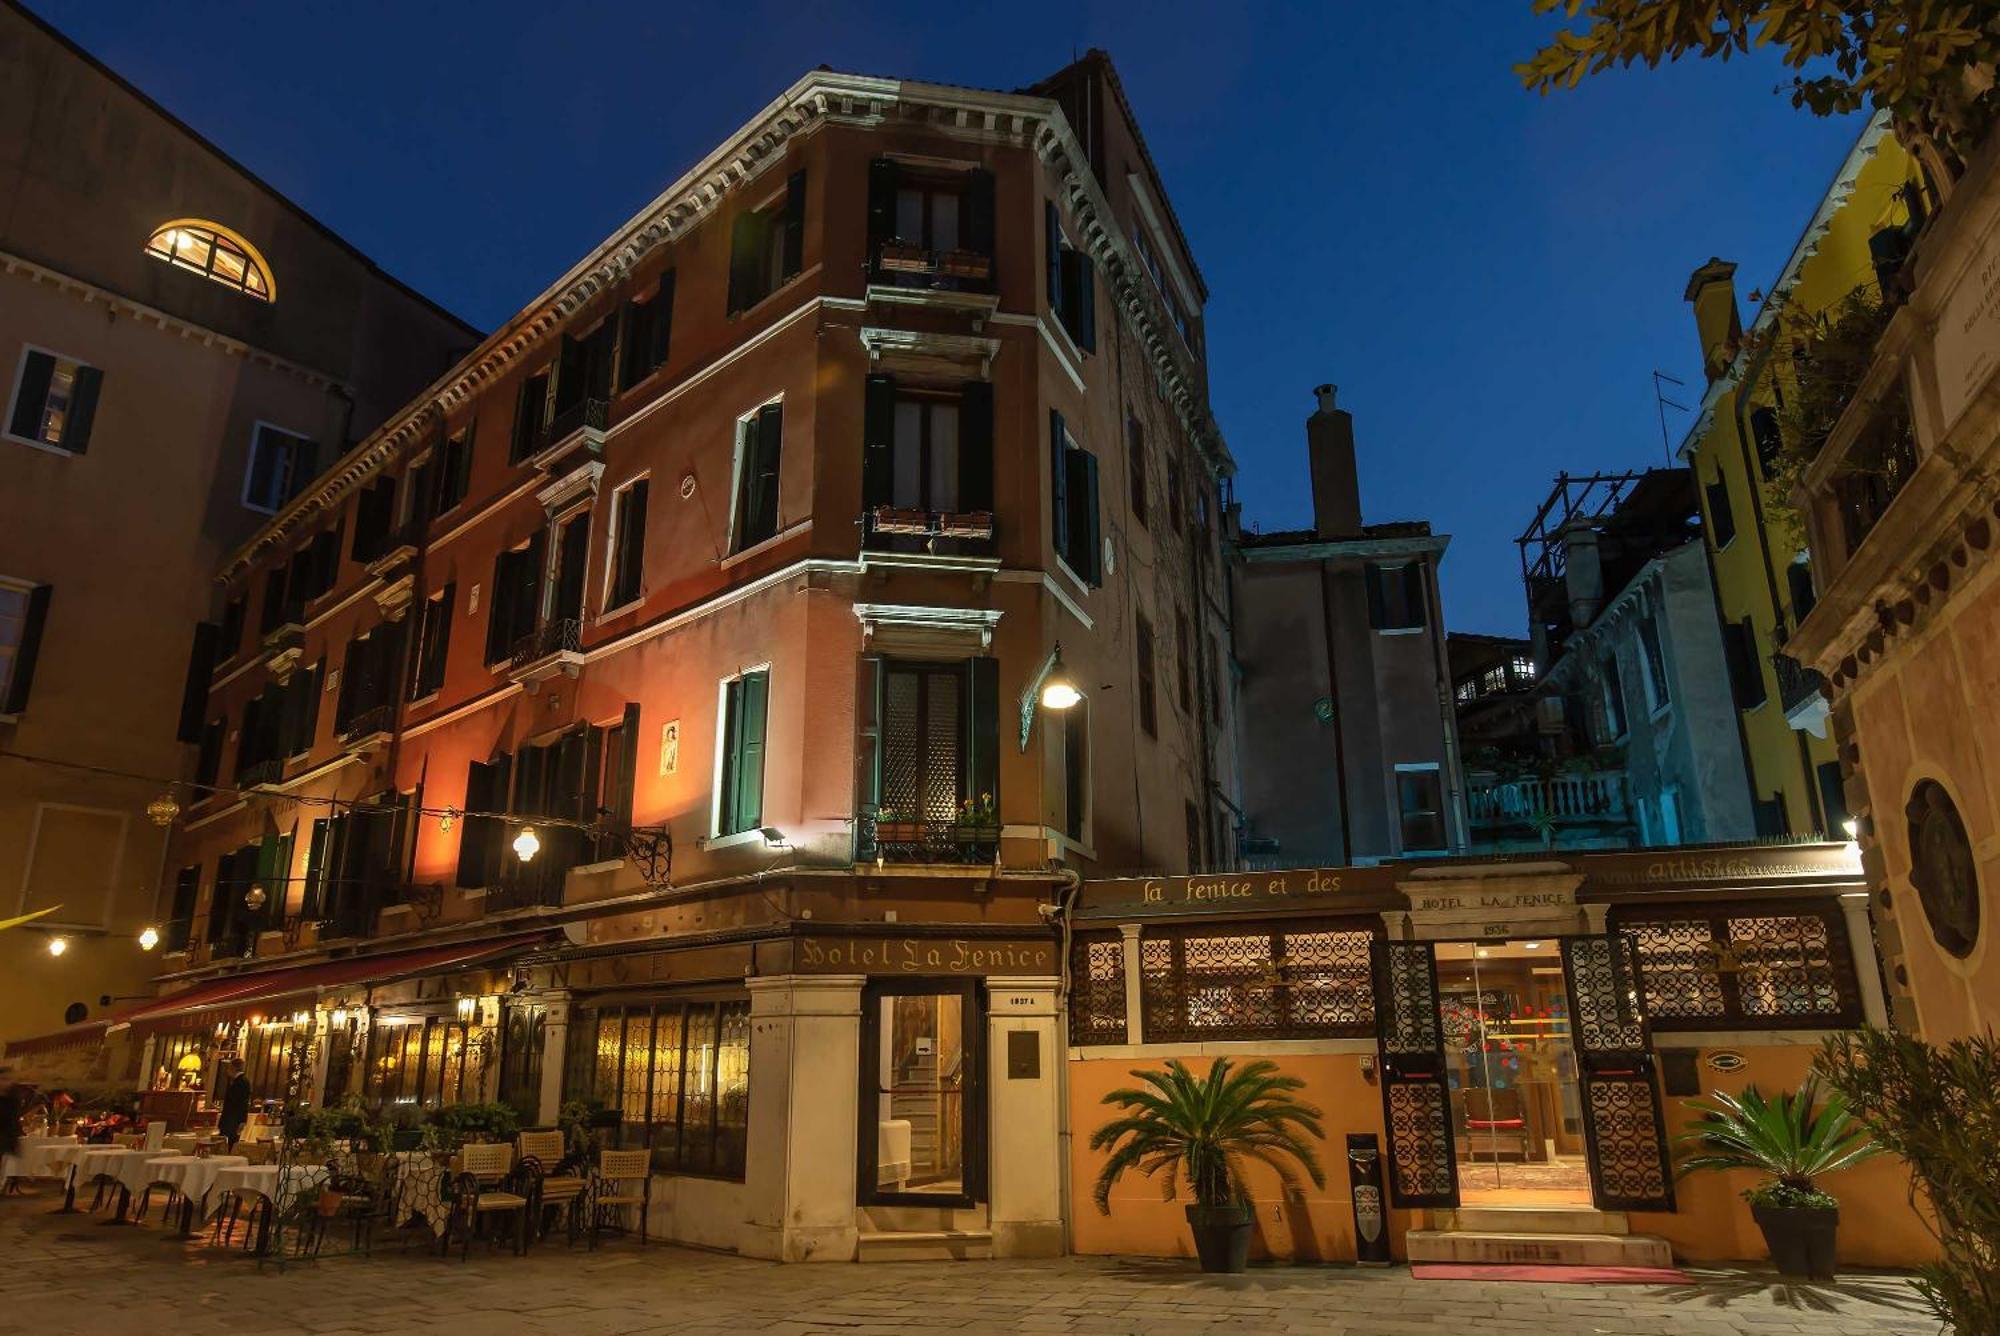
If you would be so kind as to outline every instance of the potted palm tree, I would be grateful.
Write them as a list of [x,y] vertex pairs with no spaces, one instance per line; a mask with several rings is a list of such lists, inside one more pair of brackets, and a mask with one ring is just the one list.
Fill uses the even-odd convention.
[[1253,1219],[1243,1168],[1250,1159],[1269,1165],[1288,1189],[1299,1188],[1299,1165],[1317,1187],[1326,1181],[1310,1140],[1324,1140],[1318,1109],[1292,1098],[1305,1082],[1279,1072],[1275,1063],[1260,1059],[1237,1069],[1229,1058],[1217,1058],[1203,1078],[1175,1059],[1162,1071],[1135,1070],[1131,1074],[1144,1085],[1111,1091],[1102,1102],[1123,1112],[1092,1135],[1090,1148],[1109,1152],[1092,1192],[1098,1209],[1108,1215],[1110,1191],[1128,1169],[1150,1178],[1164,1171],[1163,1199],[1173,1201],[1184,1180],[1195,1198],[1185,1210],[1203,1272],[1236,1272],[1246,1269]]
[[1820,1098],[1817,1078],[1809,1078],[1797,1092],[1780,1092],[1767,1098],[1753,1084],[1737,1097],[1719,1091],[1706,1099],[1686,1101],[1700,1116],[1677,1140],[1693,1152],[1682,1160],[1680,1172],[1745,1169],[1766,1174],[1766,1181],[1743,1192],[1780,1274],[1826,1280],[1834,1277],[1838,1200],[1816,1187],[1817,1178],[1850,1167],[1880,1152],[1837,1091]]

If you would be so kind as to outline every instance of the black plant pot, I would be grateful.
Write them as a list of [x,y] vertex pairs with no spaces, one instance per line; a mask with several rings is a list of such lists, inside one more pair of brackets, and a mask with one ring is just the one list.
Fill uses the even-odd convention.
[[1820,1280],[1832,1280],[1835,1275],[1835,1245],[1839,1216],[1838,1208],[1796,1207],[1789,1208],[1752,1204],[1752,1213],[1763,1234],[1774,1265],[1782,1275]]
[[1239,1274],[1246,1270],[1254,1220],[1250,1208],[1242,1203],[1218,1207],[1191,1205],[1184,1210],[1193,1235],[1202,1272]]

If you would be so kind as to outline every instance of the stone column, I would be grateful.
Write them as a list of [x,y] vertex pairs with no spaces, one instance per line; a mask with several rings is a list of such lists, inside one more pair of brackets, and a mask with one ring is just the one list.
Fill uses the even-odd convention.
[[1865,1023],[1878,1028],[1886,1028],[1888,1021],[1887,1006],[1875,947],[1873,926],[1866,892],[1841,895],[1840,904],[1850,942],[1850,947]]
[[988,980],[988,1107],[989,1219],[995,1257],[1054,1257],[1064,1252],[1062,1151],[1059,1064],[1066,1060],[1058,1024],[1058,977],[993,977]]
[[316,1010],[312,1013],[314,1029],[307,1075],[308,1087],[311,1093],[310,1101],[315,1107],[330,1108],[337,1104],[344,1092],[330,1092],[327,1087],[332,1044],[345,1036],[336,1036],[331,1026],[330,1012]]
[[1140,942],[1141,924],[1121,924],[1126,1024],[1126,1043],[1134,1045],[1144,1043],[1143,999]]
[[546,1004],[544,1038],[537,1120],[540,1125],[555,1125],[559,1119],[562,1100],[564,1074],[566,1070],[568,1035],[571,1003],[567,994],[549,998]]
[[862,975],[790,975],[751,979],[750,1096],[745,1196],[747,1220],[739,1251],[748,1256],[787,1261],[853,1261],[857,1252],[857,1146]]

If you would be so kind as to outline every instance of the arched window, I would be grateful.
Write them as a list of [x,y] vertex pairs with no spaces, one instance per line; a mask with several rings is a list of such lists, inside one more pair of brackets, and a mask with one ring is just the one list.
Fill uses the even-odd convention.
[[196,219],[181,219],[162,225],[150,238],[145,248],[147,255],[204,275],[262,301],[275,301],[275,285],[268,266],[257,249],[239,235],[214,223]]

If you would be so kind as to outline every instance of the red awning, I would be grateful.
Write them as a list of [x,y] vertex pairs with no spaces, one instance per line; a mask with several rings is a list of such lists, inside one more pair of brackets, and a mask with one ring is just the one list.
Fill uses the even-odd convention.
[[548,939],[548,932],[540,931],[405,951],[347,958],[294,967],[266,970],[218,978],[71,1029],[5,1043],[8,1057],[44,1052],[74,1044],[101,1039],[109,1029],[135,1025],[145,1026],[200,1013],[240,1009],[314,995],[325,989],[364,983],[373,984],[467,966],[527,949]]

